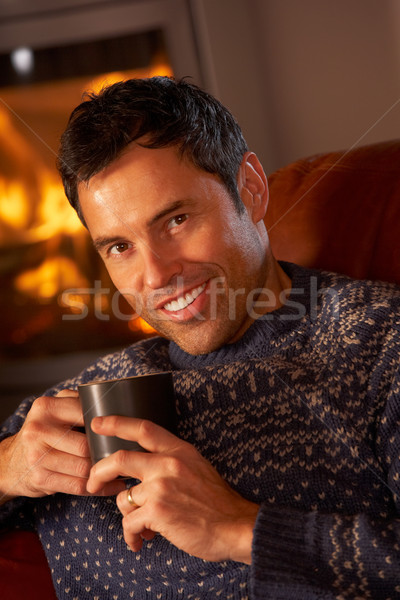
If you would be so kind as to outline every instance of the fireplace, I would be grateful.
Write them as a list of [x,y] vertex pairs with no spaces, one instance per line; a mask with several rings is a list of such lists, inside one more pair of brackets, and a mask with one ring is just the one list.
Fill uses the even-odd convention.
[[[173,74],[161,31],[151,31],[147,33],[36,51],[34,55],[35,68],[30,72],[20,75],[6,55],[0,55],[0,120],[2,124],[0,139],[0,282],[3,292],[0,299],[0,310],[4,320],[0,345],[0,357],[17,358],[85,350],[91,347],[113,347],[148,331],[146,326],[129,313],[122,299],[116,297],[116,292],[91,244],[88,234],[65,199],[55,167],[55,159],[58,141],[72,107],[79,103],[85,89],[97,90],[106,84],[123,78]],[[88,55],[92,58],[77,64],[76,73],[72,76],[71,58]]]
[[[0,417],[7,413],[9,402],[40,391],[75,372],[97,355],[155,333],[128,306],[115,289],[92,246],[90,238],[66,200],[55,167],[55,160],[59,139],[71,110],[80,102],[84,89],[99,90],[103,85],[125,78],[158,75],[194,75],[194,80],[199,82],[194,48],[187,44],[191,24],[183,2],[154,0],[123,2],[60,0],[55,10],[48,0],[39,0],[32,9],[29,2],[6,3],[0,10],[0,210],[0,303],[1,325],[0,348]],[[185,40],[185,46],[178,49],[177,44]]]

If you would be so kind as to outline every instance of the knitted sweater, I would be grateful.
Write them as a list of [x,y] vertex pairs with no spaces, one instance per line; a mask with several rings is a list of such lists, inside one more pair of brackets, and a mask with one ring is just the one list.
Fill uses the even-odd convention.
[[[400,599],[400,380],[399,371],[400,331],[399,321],[400,289],[388,284],[355,281],[334,274],[314,272],[284,263],[284,267],[292,279],[293,292],[286,306],[257,320],[238,342],[207,355],[190,356],[169,341],[156,337],[99,360],[76,378],[54,388],[50,393],[85,382],[172,369],[180,436],[195,445],[228,483],[244,497],[261,505],[254,532],[251,567],[234,561],[207,562],[182,552],[159,535],[145,544],[140,552],[133,553],[124,542],[120,515],[113,497],[77,497],[61,494],[34,500],[22,498],[7,503],[0,509],[3,525],[36,528],[46,553],[58,597],[65,599],[266,599],[327,600],[351,598]],[[30,405],[28,399],[3,426],[3,438],[19,429]]]

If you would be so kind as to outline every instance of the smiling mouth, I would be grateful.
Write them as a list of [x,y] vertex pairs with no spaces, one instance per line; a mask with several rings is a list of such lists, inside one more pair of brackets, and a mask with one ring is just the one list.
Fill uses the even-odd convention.
[[166,311],[171,312],[176,312],[182,310],[186,308],[193,303],[198,296],[202,293],[205,288],[207,283],[206,282],[201,285],[193,289],[189,292],[170,302],[166,303],[163,307]]

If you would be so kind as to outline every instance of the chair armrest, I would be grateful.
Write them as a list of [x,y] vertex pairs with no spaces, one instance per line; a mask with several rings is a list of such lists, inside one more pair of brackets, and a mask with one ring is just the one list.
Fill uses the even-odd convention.
[[51,578],[50,569],[42,546],[36,533],[28,531],[13,530],[0,533],[0,598],[17,600],[29,598],[29,600],[56,600],[56,596]]

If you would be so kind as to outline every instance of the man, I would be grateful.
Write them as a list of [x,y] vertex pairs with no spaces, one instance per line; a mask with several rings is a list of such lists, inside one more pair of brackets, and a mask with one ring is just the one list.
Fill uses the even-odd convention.
[[[400,466],[399,290],[395,286],[354,281],[331,273],[319,273],[274,260],[263,221],[268,201],[267,179],[255,154],[249,152],[236,121],[220,103],[193,85],[164,78],[121,82],[88,99],[75,109],[62,139],[59,166],[67,196],[87,227],[114,282],[139,313],[164,336],[145,341],[98,361],[80,375],[33,401],[27,401],[4,426],[0,466],[3,517],[18,526],[30,522],[38,530],[52,570],[54,585],[59,598],[394,598],[400,594],[399,506]],[[138,441],[148,452],[118,452],[91,467],[77,391],[78,383],[173,370],[179,438],[149,422],[119,417],[98,418],[91,423],[95,432]]]

